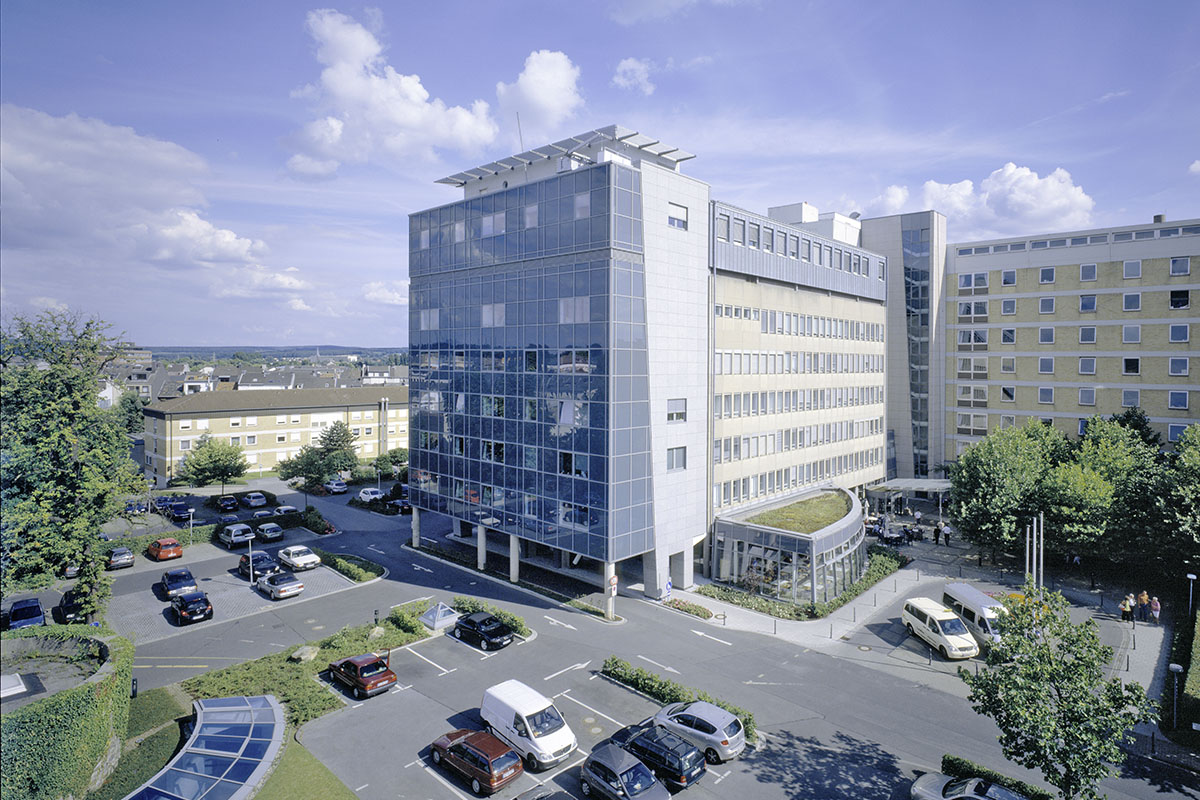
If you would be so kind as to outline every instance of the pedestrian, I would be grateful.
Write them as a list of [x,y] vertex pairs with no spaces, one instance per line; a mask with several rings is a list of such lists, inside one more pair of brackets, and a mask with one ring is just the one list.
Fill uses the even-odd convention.
[[1149,609],[1150,597],[1144,589],[1137,597],[1137,610],[1138,620],[1144,622],[1148,621],[1149,613]]
[[919,526],[921,519],[922,515],[920,511],[916,510],[914,514],[915,521]]
[[940,545],[941,527],[940,522],[939,525],[935,526],[933,533],[934,537],[935,545]]
[[1150,604],[1150,610],[1154,624],[1158,625],[1160,621],[1161,605],[1157,597],[1153,597]]
[[950,547],[950,529],[946,527],[943,531],[943,538],[945,546]]
[[1121,612],[1122,621],[1129,621],[1132,619],[1132,615],[1130,603],[1130,595],[1122,599],[1119,605]]

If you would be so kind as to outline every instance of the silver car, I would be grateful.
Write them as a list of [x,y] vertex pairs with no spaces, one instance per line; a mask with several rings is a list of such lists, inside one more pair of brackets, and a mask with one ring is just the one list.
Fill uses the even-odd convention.
[[915,780],[910,789],[910,795],[913,800],[979,800],[983,798],[987,800],[1030,800],[1024,795],[1013,791],[981,778],[956,779],[941,773],[928,773]]
[[742,723],[735,715],[713,704],[703,701],[670,704],[659,711],[653,718],[655,723],[663,726],[693,744],[703,752],[707,761],[714,764],[735,758],[744,751],[746,743]]
[[605,798],[610,800],[670,800],[671,796],[668,790],[639,759],[614,744],[605,743],[594,749],[581,768],[581,791],[585,797]]

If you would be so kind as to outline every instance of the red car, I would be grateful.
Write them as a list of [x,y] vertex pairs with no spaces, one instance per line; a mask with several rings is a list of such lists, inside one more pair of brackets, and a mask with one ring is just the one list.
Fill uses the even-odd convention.
[[162,538],[151,543],[148,547],[148,553],[151,558],[158,561],[181,558],[183,554],[181,544],[175,538]]
[[520,777],[524,770],[520,756],[507,745],[490,733],[466,729],[458,729],[435,739],[431,747],[431,758],[435,764],[442,764],[468,781],[475,794],[491,794]]
[[384,692],[398,681],[396,674],[390,670],[388,662],[376,654],[370,653],[362,655],[343,658],[329,664],[329,673],[332,678],[348,686],[353,692],[355,697],[361,699]]

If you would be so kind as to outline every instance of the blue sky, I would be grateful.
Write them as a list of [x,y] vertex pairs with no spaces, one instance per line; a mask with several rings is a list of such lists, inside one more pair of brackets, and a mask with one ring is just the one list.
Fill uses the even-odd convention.
[[883,3],[649,0],[589,4],[449,2],[315,7],[289,2],[113,3],[7,0],[0,8],[0,267],[4,317],[63,307],[104,318],[139,344],[263,345],[320,343],[401,347],[407,343],[407,213],[457,198],[435,179],[517,151],[517,112],[527,148],[615,122],[698,154],[683,170],[710,183],[715,197],[753,209],[806,200],[821,209],[875,215],[933,207],[948,215],[951,240],[1028,233],[1200,216],[1200,3]]

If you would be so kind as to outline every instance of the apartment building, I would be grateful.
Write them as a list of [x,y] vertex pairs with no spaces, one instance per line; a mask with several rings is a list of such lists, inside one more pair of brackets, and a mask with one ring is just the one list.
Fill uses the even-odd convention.
[[272,469],[280,462],[296,454],[304,444],[316,444],[322,431],[335,421],[345,422],[357,437],[356,446],[360,458],[369,459],[396,447],[408,447],[408,395],[405,387],[389,386],[342,389],[298,389],[200,392],[153,403],[144,409],[144,471],[157,487],[165,487],[176,472],[179,463],[201,437],[206,435],[241,446],[250,465],[250,473]]
[[1200,421],[1200,357],[1200,218],[1172,222],[1156,216],[1154,223],[952,244],[947,249],[944,305],[946,336],[945,391],[941,398],[945,422],[944,452],[933,457],[951,460],[988,432],[1039,418],[1073,436],[1080,434],[1089,416],[1114,414],[1135,406],[1143,408],[1165,443],[1176,441],[1186,426]]
[[[712,201],[708,185],[680,172],[691,154],[631,130],[611,125],[447,177],[441,182],[464,189],[464,200],[410,215],[411,487],[416,541],[423,511],[447,515],[476,542],[479,564],[486,563],[488,538],[508,545],[510,574],[515,580],[521,559],[534,555],[599,569],[607,585],[633,563],[648,597],[693,584],[694,570],[723,563],[722,576],[730,580],[755,557],[743,515],[798,498],[818,487],[856,488],[883,477],[884,259],[818,230],[822,223],[787,206],[764,216]],[[807,567],[838,561],[842,581],[862,570],[861,524],[827,548],[810,540],[790,547]],[[718,520],[728,521],[719,544],[714,540]]]

